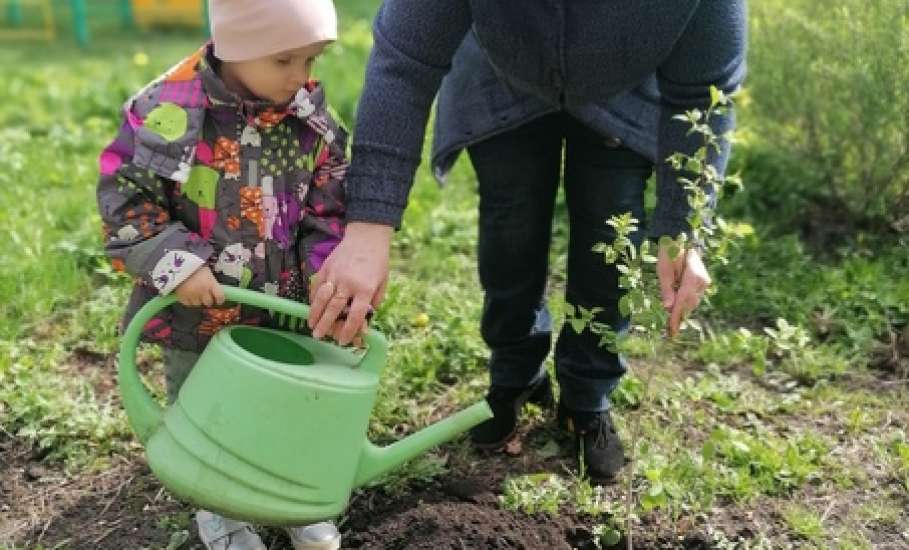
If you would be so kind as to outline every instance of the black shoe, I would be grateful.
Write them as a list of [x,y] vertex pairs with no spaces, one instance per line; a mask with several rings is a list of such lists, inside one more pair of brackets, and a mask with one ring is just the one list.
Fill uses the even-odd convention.
[[595,412],[585,412],[571,411],[560,403],[558,409],[558,424],[575,435],[575,450],[579,460],[583,462],[585,472],[593,481],[610,481],[621,471],[625,462],[624,449],[621,441],[614,427],[609,411]]
[[525,403],[529,401],[538,405],[545,409],[551,408],[554,400],[549,376],[547,372],[543,378],[534,385],[524,388],[509,388],[495,385],[491,386],[486,399],[495,417],[475,426],[470,433],[471,441],[475,447],[486,450],[497,449],[505,445],[516,433],[520,413]]

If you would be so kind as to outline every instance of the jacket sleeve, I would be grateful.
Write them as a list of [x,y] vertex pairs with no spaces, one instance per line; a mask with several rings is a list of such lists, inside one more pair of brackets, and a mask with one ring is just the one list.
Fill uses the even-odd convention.
[[313,153],[313,166],[312,179],[306,189],[298,250],[302,262],[301,266],[306,278],[304,285],[308,284],[308,277],[318,271],[324,261],[342,239],[346,218],[347,199],[346,192],[348,165],[348,133],[332,110],[328,108],[312,116],[306,121],[316,132],[318,136]]
[[[657,78],[662,98],[657,147],[657,202],[650,230],[651,237],[669,236],[674,237],[691,230],[687,217],[691,211],[686,191],[678,179],[682,174],[672,168],[666,159],[676,152],[691,155],[703,144],[703,137],[697,134],[687,135],[690,124],[672,118],[690,109],[697,108],[706,111],[711,102],[710,87],[714,86],[726,93],[731,93],[739,87],[746,73],[746,0],[703,0],[670,55],[658,69]],[[735,111],[731,108],[723,115],[713,115],[709,123],[716,136],[723,136],[735,127]],[[724,175],[731,147],[727,139],[720,140],[720,153],[713,153],[708,160],[720,174]]]
[[127,272],[158,291],[162,295],[167,295],[195,271],[206,263],[213,253],[213,247],[196,233],[189,231],[185,225],[172,217],[171,203],[176,183],[134,162],[136,147],[136,130],[142,122],[128,105],[125,115],[125,119],[115,140],[105,148],[99,159],[100,175],[97,191],[98,208],[103,224],[104,248],[115,269]]
[[345,216],[347,199],[346,195],[347,175],[349,165],[348,154],[348,132],[340,123],[332,108],[328,108],[318,117],[311,118],[310,121],[322,119],[326,129],[319,137],[313,159],[313,181],[306,200],[308,210],[326,232],[341,236]]
[[444,76],[450,69],[452,57],[469,29],[471,18],[467,0],[384,0],[373,25],[374,45],[366,70],[365,87],[360,100],[354,136],[352,163],[348,183],[348,220],[375,222],[399,227],[420,158],[426,126],[432,102]]

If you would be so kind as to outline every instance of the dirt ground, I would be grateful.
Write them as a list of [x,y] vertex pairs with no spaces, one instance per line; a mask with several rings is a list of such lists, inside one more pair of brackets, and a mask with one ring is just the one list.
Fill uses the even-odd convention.
[[[355,491],[346,515],[339,519],[343,548],[393,549],[595,549],[593,530],[599,521],[564,508],[558,515],[529,515],[504,509],[499,501],[507,475],[570,471],[575,466],[565,447],[557,455],[539,452],[543,442],[553,438],[551,423],[537,421],[522,430],[507,452],[477,454],[463,442],[444,446],[439,453],[447,459],[448,473],[431,482],[413,485],[401,493],[391,494],[380,488]],[[169,496],[150,472],[141,454],[114,457],[109,467],[97,473],[69,475],[32,447],[0,429],[0,548],[31,549],[201,549],[191,520],[193,509]],[[714,548],[717,533],[729,541],[751,541],[758,535],[773,542],[773,548],[800,548],[805,544],[786,530],[780,514],[779,502],[769,498],[743,507],[723,501],[707,513],[685,516],[673,523],[663,514],[645,515],[635,533],[634,548],[668,548],[699,549]],[[874,548],[890,549],[905,548],[906,535],[894,526],[871,528]],[[840,495],[825,508],[830,518],[848,514],[850,508],[875,497],[858,491],[855,495]],[[260,532],[269,550],[291,549],[282,530],[263,527]],[[109,363],[104,358],[77,355],[72,365],[75,370],[90,372],[82,363]],[[614,485],[606,487],[607,498],[620,502],[623,488]],[[905,497],[899,526],[909,524],[909,495]],[[800,494],[789,497],[792,501],[811,501],[813,488],[809,486]],[[111,385],[95,386],[100,395],[114,391]],[[625,548],[624,540],[614,548]]]
[[[503,453],[449,457],[450,473],[429,484],[417,486],[405,494],[392,496],[381,490],[355,491],[347,514],[340,521],[344,548],[381,549],[594,549],[592,531],[594,520],[566,511],[555,516],[542,514],[528,515],[503,509],[498,502],[506,475],[547,471],[564,471],[571,463],[565,455],[541,459],[527,450],[515,456]],[[170,497],[151,474],[141,457],[122,459],[101,473],[69,478],[59,467],[46,465],[39,454],[5,434],[0,436],[0,547],[5,543],[27,548],[114,549],[137,548],[201,548],[190,520],[191,509]],[[654,522],[654,518],[643,518],[650,534],[635,540],[637,548],[710,548],[708,533],[689,522],[673,526]],[[730,534],[747,538],[757,527],[754,517],[730,515]],[[260,531],[269,549],[290,549],[281,530],[266,528]],[[618,496],[619,486],[608,488]],[[523,433],[525,440],[535,436]]]

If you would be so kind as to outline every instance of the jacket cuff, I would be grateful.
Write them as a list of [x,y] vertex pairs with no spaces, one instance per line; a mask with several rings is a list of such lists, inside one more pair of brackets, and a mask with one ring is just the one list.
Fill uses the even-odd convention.
[[374,200],[368,200],[361,199],[357,200],[349,200],[345,217],[348,224],[352,222],[360,222],[377,223],[391,226],[396,229],[400,229],[402,222],[403,214],[406,205],[402,205]]
[[205,260],[191,252],[183,250],[169,250],[158,261],[150,274],[152,283],[162,297],[169,294],[194,273],[206,264]]
[[128,246],[124,260],[127,272],[139,277],[162,295],[167,295],[194,272],[207,263],[214,253],[212,245],[206,240],[189,230],[181,223],[172,223],[156,235],[146,240]]
[[352,164],[347,178],[346,197],[348,202],[346,216],[348,222],[356,221],[383,223],[399,229],[419,161],[407,157],[394,151],[389,151],[373,145],[356,144],[352,150]]
[[691,237],[691,228],[684,216],[680,219],[670,216],[663,215],[659,216],[655,214],[648,231],[648,237],[656,241],[665,236],[675,239],[680,235],[684,233],[687,237]]

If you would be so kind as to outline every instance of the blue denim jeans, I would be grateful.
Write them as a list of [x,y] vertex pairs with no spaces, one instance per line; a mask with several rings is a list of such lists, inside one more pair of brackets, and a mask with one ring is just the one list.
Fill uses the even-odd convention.
[[[543,377],[543,363],[551,348],[552,322],[544,301],[548,272],[554,206],[560,180],[564,180],[569,226],[566,291],[566,302],[575,305],[604,308],[596,319],[609,324],[617,331],[627,330],[628,320],[619,313],[617,305],[621,295],[617,271],[591,250],[597,242],[611,242],[615,234],[605,222],[611,215],[631,212],[643,225],[645,184],[653,170],[653,163],[616,140],[593,132],[568,114],[554,113],[469,147],[468,151],[477,176],[480,196],[478,257],[480,281],[485,293],[480,332],[492,352],[489,365],[492,384],[508,387],[526,387]],[[571,410],[593,412],[609,408],[609,396],[627,369],[623,358],[599,346],[599,337],[587,330],[579,334],[566,324],[559,334],[555,352],[556,375],[561,388],[561,401]],[[643,230],[633,236],[638,244],[643,237]]]

